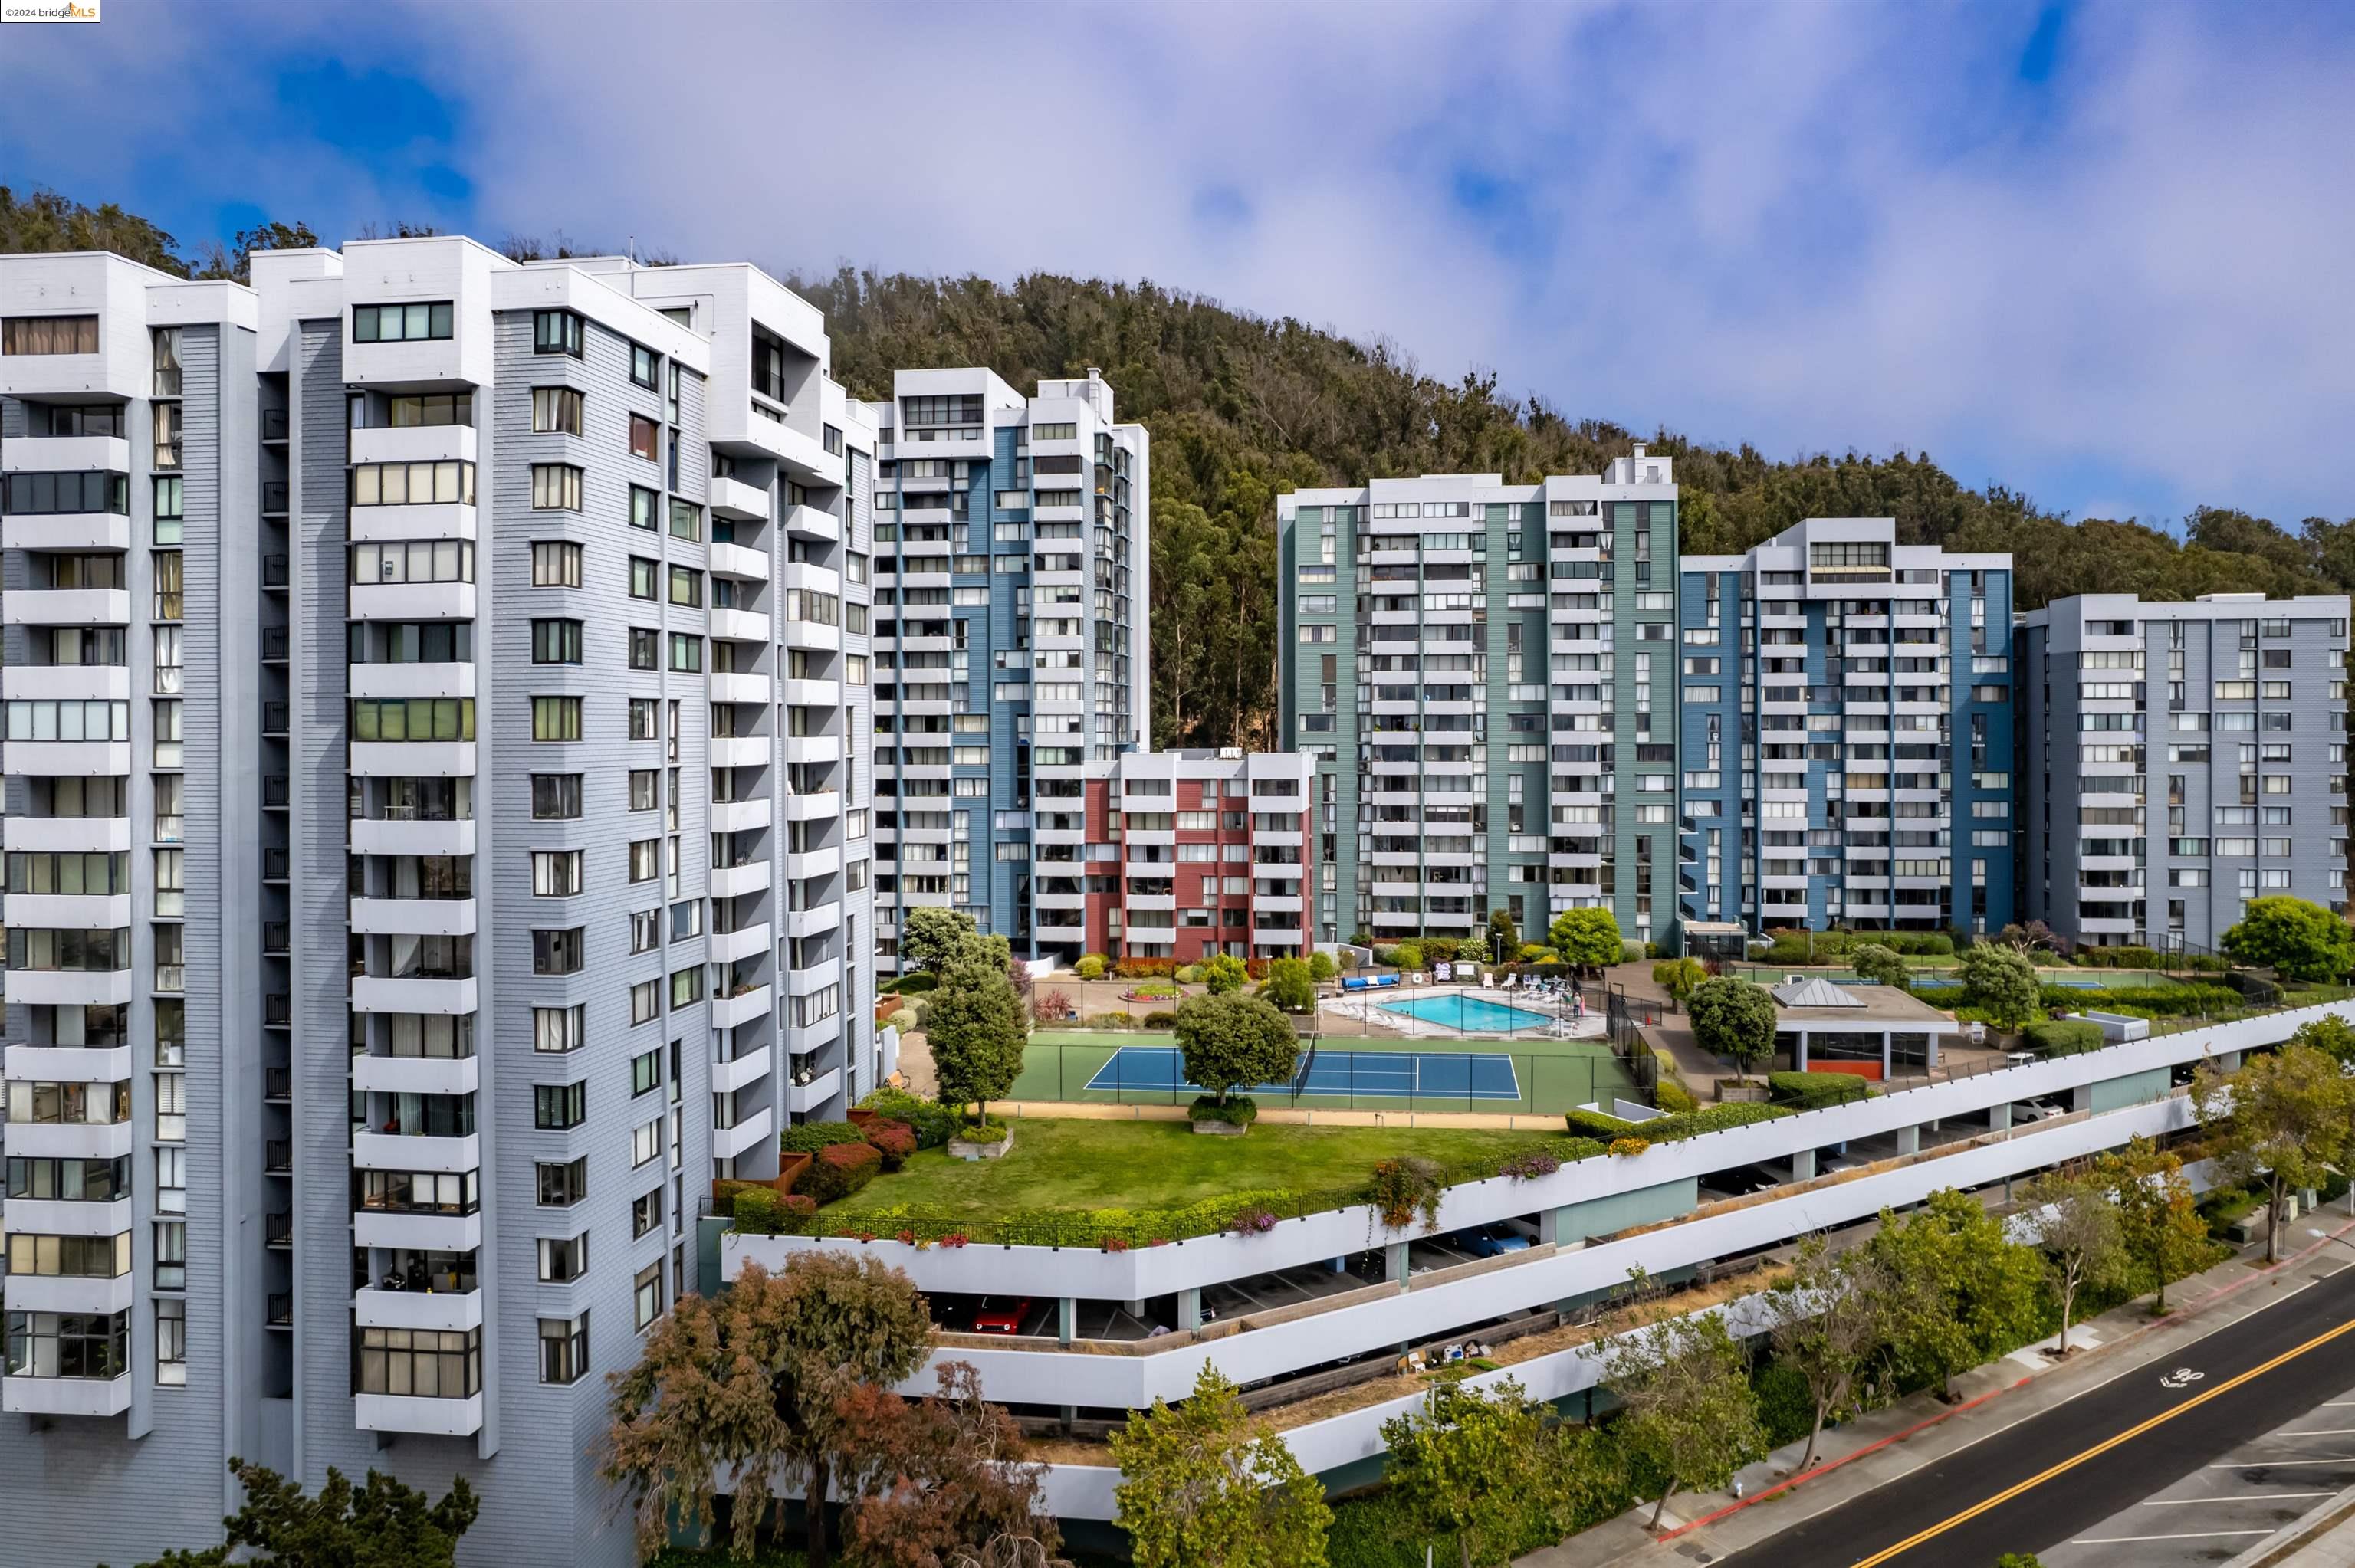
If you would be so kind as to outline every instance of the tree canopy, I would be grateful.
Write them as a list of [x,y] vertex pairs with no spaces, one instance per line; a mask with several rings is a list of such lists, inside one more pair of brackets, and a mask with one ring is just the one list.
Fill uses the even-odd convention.
[[976,923],[969,914],[942,906],[920,906],[905,910],[900,923],[898,954],[904,969],[937,974],[960,939],[976,932]]
[[1621,962],[1625,948],[1614,915],[1609,908],[1590,906],[1568,909],[1554,917],[1548,935],[1561,961],[1581,969],[1607,967]]
[[1305,1471],[1282,1437],[1256,1430],[1232,1383],[1205,1361],[1191,1395],[1174,1407],[1156,1396],[1150,1410],[1133,1410],[1109,1444],[1122,1478],[1115,1492],[1117,1523],[1128,1531],[1135,1568],[1325,1568],[1331,1514],[1319,1482]]
[[2293,1192],[2321,1185],[2331,1170],[2345,1160],[2355,1137],[2355,1081],[2344,1076],[2337,1059],[2311,1047],[2292,1043],[2277,1052],[2251,1054],[2235,1072],[2219,1075],[2204,1065],[2195,1074],[2193,1095],[2213,1157],[2229,1181],[2262,1183],[2267,1198],[2267,1261],[2278,1261],[2286,1196]]
[[1956,975],[1965,988],[1970,1004],[1986,1010],[1998,1028],[2009,1033],[2020,1029],[2036,1015],[2040,994],[2037,973],[2030,960],[2017,948],[1998,943],[1975,943],[1963,953],[1956,965]]
[[1003,944],[1004,938],[980,938],[969,936],[960,939],[930,1001],[923,1029],[934,1066],[940,1097],[946,1103],[975,1106],[977,1118],[986,1118],[986,1102],[1007,1095],[1022,1070],[1030,1021],[1028,1012],[1008,974],[1002,956],[987,950],[972,950],[971,945],[984,940]]
[[257,1564],[261,1568],[453,1568],[458,1542],[477,1518],[480,1503],[463,1477],[453,1477],[452,1489],[437,1501],[372,1468],[358,1488],[331,1466],[317,1495],[306,1498],[299,1482],[234,1457],[227,1463],[246,1494],[239,1512],[223,1519],[224,1540],[220,1545],[195,1550],[171,1550],[144,1568],[219,1568],[231,1563]]
[[2224,931],[2218,941],[2223,951],[2242,962],[2269,967],[2286,979],[2312,981],[2335,981],[2355,969],[2355,932],[2343,918],[2311,902],[2287,895],[2254,898],[2244,906],[2242,921]]
[[1275,1005],[1266,999],[1231,992],[1188,998],[1177,1008],[1175,1030],[1188,1080],[1222,1103],[1235,1089],[1290,1080],[1301,1049],[1294,1028]]
[[1708,980],[1694,989],[1686,1003],[1696,1044],[1706,1053],[1732,1060],[1743,1077],[1750,1067],[1773,1056],[1777,1018],[1776,1002],[1764,988],[1732,977],[1721,977]]

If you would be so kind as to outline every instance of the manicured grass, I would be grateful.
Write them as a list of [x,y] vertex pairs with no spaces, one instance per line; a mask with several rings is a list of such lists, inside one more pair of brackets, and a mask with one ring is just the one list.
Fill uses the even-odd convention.
[[1444,1161],[1496,1156],[1564,1141],[1560,1133],[1255,1125],[1244,1139],[1199,1137],[1183,1122],[1026,1118],[1016,1123],[1014,1148],[998,1160],[965,1162],[937,1150],[921,1151],[898,1173],[878,1177],[865,1190],[824,1210],[829,1219],[901,1205],[969,1211],[980,1217],[1012,1209],[1163,1208],[1253,1189],[1317,1190],[1361,1182],[1379,1160],[1413,1154]]

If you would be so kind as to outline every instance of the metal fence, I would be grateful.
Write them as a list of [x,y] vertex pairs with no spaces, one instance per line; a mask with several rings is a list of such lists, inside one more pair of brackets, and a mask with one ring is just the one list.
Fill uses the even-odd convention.
[[[1639,1070],[1651,1058],[1624,1059],[1597,1042],[1569,1042],[1555,1049],[1511,1051],[1501,1042],[1385,1041],[1371,1046],[1358,1037],[1327,1033],[1302,1035],[1300,1054],[1286,1080],[1241,1090],[1264,1107],[1550,1116],[1582,1106],[1644,1098],[1649,1084]],[[1032,1040],[1009,1099],[1085,1104],[1186,1105],[1202,1092],[1186,1079],[1181,1053],[1167,1037],[1103,1032],[1080,1041],[1064,1034]]]

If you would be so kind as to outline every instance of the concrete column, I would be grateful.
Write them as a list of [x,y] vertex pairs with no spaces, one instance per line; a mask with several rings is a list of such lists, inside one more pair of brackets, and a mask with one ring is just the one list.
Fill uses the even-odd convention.
[[2219,1053],[2215,1059],[2215,1070],[2220,1074],[2230,1074],[2238,1071],[2242,1065],[2242,1053],[2236,1051]]
[[1178,1293],[1178,1329],[1190,1330],[1201,1327],[1200,1287],[1186,1287]]
[[1799,1150],[1792,1156],[1793,1180],[1796,1181],[1810,1180],[1817,1174],[1817,1151],[1812,1149]]
[[1920,1128],[1916,1126],[1906,1126],[1896,1130],[1896,1151],[1902,1155],[1910,1155],[1918,1153],[1920,1150]]
[[1883,1031],[1881,1037],[1882,1077],[1884,1082],[1890,1077],[1892,1068],[1892,1039],[1891,1032]]
[[1809,1070],[1809,1039],[1807,1031],[1802,1030],[1796,1033],[1796,1058],[1793,1069],[1803,1072]]
[[1409,1243],[1402,1241],[1386,1245],[1384,1248],[1385,1279],[1405,1289],[1410,1280]]
[[2071,1092],[2071,1111],[2090,1111],[2093,1107],[2094,1085],[2087,1084],[2075,1086]]
[[2009,1129],[2011,1125],[2011,1106],[2009,1102],[2002,1102],[1990,1108],[1990,1130]]
[[1062,1298],[1060,1301],[1058,1335],[1060,1342],[1068,1344],[1077,1339],[1077,1299],[1072,1298]]

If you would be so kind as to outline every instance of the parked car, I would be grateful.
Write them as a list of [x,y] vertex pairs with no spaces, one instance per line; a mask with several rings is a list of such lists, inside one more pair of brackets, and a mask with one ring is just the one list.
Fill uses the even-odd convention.
[[973,1322],[973,1332],[1012,1335],[1019,1334],[1031,1311],[1033,1304],[1030,1298],[1014,1298],[986,1297],[976,1306]]
[[1529,1248],[1531,1243],[1528,1236],[1508,1226],[1496,1225],[1461,1233],[1455,1238],[1457,1245],[1479,1257],[1496,1256]]

